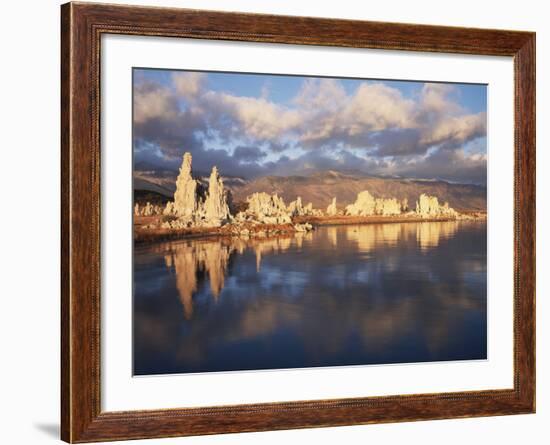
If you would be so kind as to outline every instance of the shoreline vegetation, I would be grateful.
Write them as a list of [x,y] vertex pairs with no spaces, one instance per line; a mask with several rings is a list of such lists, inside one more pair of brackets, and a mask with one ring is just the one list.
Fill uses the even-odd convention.
[[462,220],[486,220],[486,211],[465,211],[457,212],[446,203],[440,204],[437,197],[421,194],[415,204],[414,208],[410,208],[406,199],[400,200],[393,198],[375,198],[366,190],[359,193],[355,202],[343,208],[338,208],[335,197],[325,210],[314,209],[311,203],[303,205],[299,195],[288,206],[278,194],[270,195],[264,192],[254,193],[246,198],[246,202],[234,204],[219,175],[217,168],[213,167],[207,191],[191,176],[191,153],[185,153],[176,184],[175,198],[164,206],[147,204],[140,206],[137,202],[134,206],[134,243],[138,243],[218,236],[267,237],[286,235],[313,230],[316,226],[416,222],[438,222]]

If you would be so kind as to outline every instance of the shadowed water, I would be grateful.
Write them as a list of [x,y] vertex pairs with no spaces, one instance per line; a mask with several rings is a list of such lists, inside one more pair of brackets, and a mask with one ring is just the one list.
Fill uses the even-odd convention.
[[134,255],[134,371],[135,375],[240,370],[480,359],[486,359],[486,224],[482,222],[425,222],[322,227],[311,233],[274,238],[206,238],[137,246]]

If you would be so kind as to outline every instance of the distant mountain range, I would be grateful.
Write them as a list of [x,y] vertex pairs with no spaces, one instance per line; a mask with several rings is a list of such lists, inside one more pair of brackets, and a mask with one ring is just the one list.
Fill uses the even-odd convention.
[[[407,199],[410,207],[414,207],[416,201],[421,193],[437,196],[441,202],[449,201],[449,205],[457,210],[486,210],[486,187],[476,185],[451,183],[440,180],[426,180],[371,176],[358,172],[326,170],[307,176],[269,176],[248,180],[236,177],[223,177],[224,185],[232,192],[234,202],[244,201],[246,197],[256,192],[276,193],[288,203],[300,196],[304,205],[312,201],[314,208],[326,209],[333,197],[337,197],[337,205],[340,209],[354,201],[360,191],[367,190],[375,197]],[[137,172],[134,176],[134,186],[137,200],[142,201],[140,197],[158,194],[161,202],[172,197],[175,189],[175,177],[165,176],[161,178],[142,172]],[[199,180],[207,185],[209,176],[201,175]]]

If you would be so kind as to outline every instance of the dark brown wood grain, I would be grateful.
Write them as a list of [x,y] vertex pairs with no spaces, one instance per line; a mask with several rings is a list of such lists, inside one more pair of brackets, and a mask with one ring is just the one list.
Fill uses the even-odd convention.
[[[177,9],[70,3],[62,6],[61,23],[61,150],[61,212],[61,330],[61,436],[66,442],[82,442],[285,429],[465,417],[532,413],[535,409],[535,34],[527,32],[459,28],[312,18],[229,13]],[[108,33],[296,44],[510,56],[515,60],[515,217],[514,276],[514,388],[502,390],[309,401],[221,407],[122,412],[102,412],[100,398],[100,129],[100,37]]]

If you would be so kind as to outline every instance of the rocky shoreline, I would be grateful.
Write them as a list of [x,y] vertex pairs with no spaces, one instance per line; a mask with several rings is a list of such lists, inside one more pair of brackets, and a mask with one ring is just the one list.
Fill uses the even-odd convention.
[[177,229],[142,227],[138,226],[134,228],[134,243],[138,244],[146,242],[162,241],[208,237],[232,236],[247,237],[269,237],[285,235],[290,235],[301,232],[304,233],[313,230],[313,226],[306,222],[300,223],[296,222],[295,224],[291,223],[285,224],[229,224],[219,227],[196,227]]
[[306,218],[299,217],[294,220],[298,223],[309,222],[313,227],[317,226],[340,225],[367,224],[397,223],[418,222],[440,222],[453,221],[476,220],[485,220],[487,215],[483,212],[476,212],[471,214],[461,214],[461,217],[441,216],[427,217],[420,217],[416,215],[384,216],[347,216],[343,215],[337,216],[310,217]]
[[[342,216],[295,217],[292,223],[284,224],[228,225],[220,227],[196,227],[180,229],[152,228],[137,224],[134,229],[134,243],[138,244],[142,243],[196,238],[233,236],[246,237],[270,237],[288,235],[313,230],[320,226],[328,226],[364,224],[380,224],[403,223],[464,221],[486,221],[486,214],[482,212],[473,212],[462,218],[446,217],[423,218],[415,216],[368,216],[364,217]],[[299,228],[307,224],[311,227]]]

